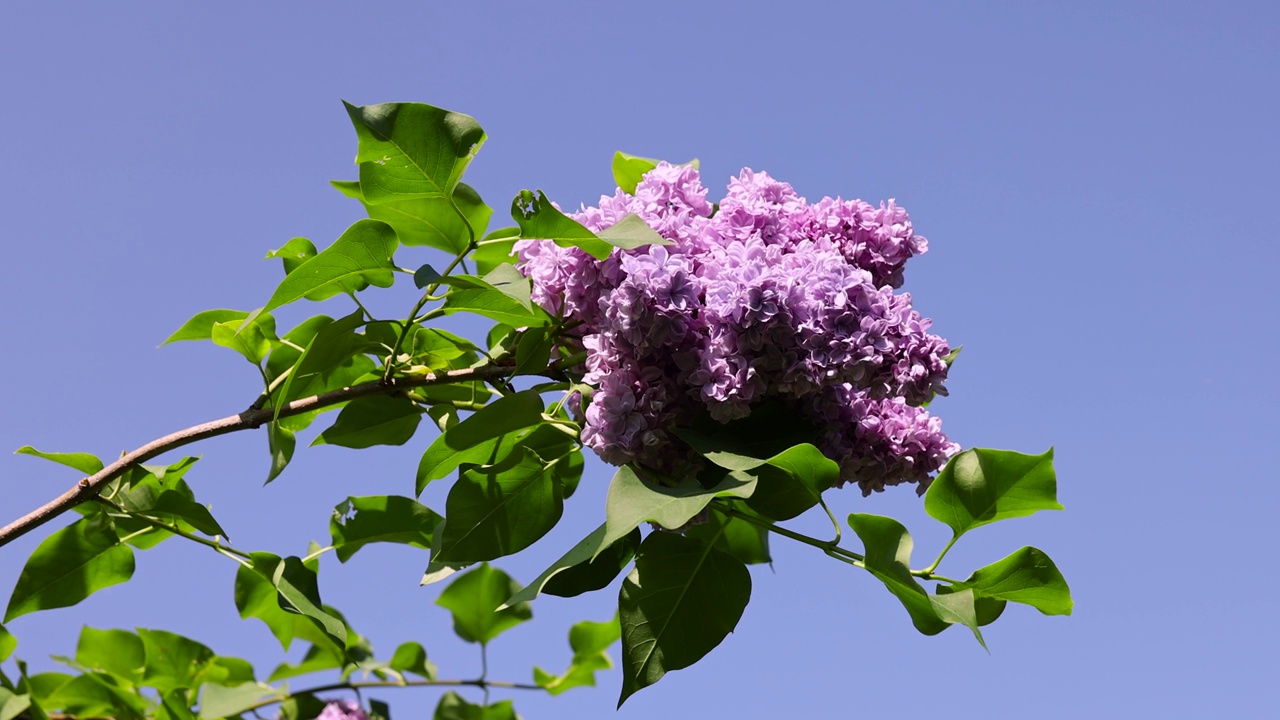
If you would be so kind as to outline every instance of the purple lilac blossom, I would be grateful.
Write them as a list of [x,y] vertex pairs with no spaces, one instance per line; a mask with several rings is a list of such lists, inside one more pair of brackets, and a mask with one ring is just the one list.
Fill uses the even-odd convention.
[[315,720],[370,720],[366,714],[356,701],[350,700],[332,701],[327,703],[323,711],[317,716]]
[[926,483],[958,448],[941,433],[940,421],[918,406],[946,392],[948,342],[929,332],[931,321],[913,309],[909,293],[896,294],[907,259],[928,250],[925,238],[915,235],[907,212],[892,200],[875,207],[860,200],[823,199],[811,205],[788,184],[747,168],[731,181],[715,213],[695,167],[660,164],[642,178],[633,195],[620,190],[569,216],[597,233],[633,213],[673,244],[614,251],[605,261],[549,241],[521,240],[516,243],[520,271],[532,279],[534,301],[552,313],[578,322],[569,341],[588,351],[584,382],[594,388],[584,414],[583,441],[608,463],[635,463],[670,473],[698,465],[693,453],[669,435],[668,429],[687,425],[704,412],[721,423],[745,417],[764,399],[782,399],[826,429],[815,444],[841,465],[843,482],[857,482],[866,493],[904,482]]

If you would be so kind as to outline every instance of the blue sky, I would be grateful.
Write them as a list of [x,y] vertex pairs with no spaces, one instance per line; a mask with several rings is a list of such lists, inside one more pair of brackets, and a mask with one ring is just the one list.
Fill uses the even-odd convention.
[[[0,446],[113,454],[180,427],[239,411],[255,397],[256,373],[235,354],[207,345],[156,346],[189,316],[208,307],[261,307],[280,275],[261,255],[299,234],[326,246],[362,213],[326,183],[354,177],[354,136],[340,102],[422,101],[476,116],[490,136],[467,178],[502,215],[516,190],[536,186],[566,206],[612,192],[609,161],[614,149],[676,160],[697,156],[714,196],[743,165],[770,172],[813,200],[824,195],[899,200],[931,246],[909,265],[905,288],[951,343],[966,346],[937,411],[959,443],[1038,452],[1055,445],[1063,513],[1046,513],[967,535],[942,567],[963,573],[1030,543],[1049,552],[1072,584],[1077,613],[1061,619],[1014,607],[987,632],[990,656],[960,630],[925,639],[876,581],[797,545],[774,543],[775,567],[754,569],[754,598],[736,632],[704,661],[633,697],[616,717],[808,717],[892,712],[895,717],[1255,716],[1273,704],[1279,583],[1270,567],[1280,498],[1275,482],[1277,314],[1271,283],[1280,265],[1271,213],[1280,194],[1280,14],[1271,3],[779,3],[307,4],[6,5],[0,12],[0,238],[5,270],[0,302],[6,313]],[[296,554],[327,535],[328,511],[346,495],[407,493],[426,437],[403,448],[357,452],[329,446],[302,451],[282,479],[265,489],[266,439],[250,433],[205,442],[189,479],[241,547]],[[22,656],[47,669],[49,654],[72,654],[80,626],[168,628],[252,661],[264,676],[280,658],[278,645],[258,622],[240,622],[230,601],[234,565],[204,549],[171,542],[139,556],[136,578],[70,609],[29,615],[11,623]],[[432,588],[417,588],[426,554],[401,547],[371,547],[346,566],[325,558],[321,590],[386,655],[403,639],[421,640],[445,677],[476,676],[477,653],[454,638]],[[490,677],[527,681],[532,663],[557,671],[570,659],[564,631],[576,620],[610,617],[612,593],[538,601],[533,622],[494,641]],[[560,529],[504,569],[526,581],[600,520],[609,469],[593,463]],[[63,490],[75,475],[29,457],[0,457],[4,523]],[[864,499],[849,491],[834,497],[835,511],[895,514],[914,531],[922,557],[946,541],[909,490]],[[553,699],[515,695],[524,717],[610,717],[621,677]],[[42,532],[0,550],[0,585],[7,592]],[[398,717],[422,717],[438,692],[386,691]],[[384,307],[411,303],[412,288],[398,288]],[[443,488],[430,488],[423,502],[443,508]]]

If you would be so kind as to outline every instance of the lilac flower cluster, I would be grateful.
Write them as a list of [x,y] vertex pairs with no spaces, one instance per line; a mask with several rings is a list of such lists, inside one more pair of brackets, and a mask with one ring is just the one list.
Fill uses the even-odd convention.
[[342,701],[332,701],[328,702],[322,712],[317,716],[315,720],[369,720],[367,715],[355,700],[344,700]]
[[936,394],[946,394],[948,342],[928,332],[931,323],[912,308],[910,294],[897,294],[906,260],[927,250],[926,239],[915,234],[906,211],[891,200],[876,207],[862,201],[825,198],[811,205],[787,184],[744,168],[716,209],[710,204],[696,168],[662,163],[644,176],[632,195],[621,190],[570,216],[597,232],[634,213],[672,244],[615,251],[604,261],[548,241],[522,240],[516,244],[520,270],[533,280],[533,299],[550,312],[577,321],[578,340],[588,352],[584,381],[595,388],[586,411],[582,440],[610,464],[636,462],[666,472],[681,472],[693,459],[668,430],[687,425],[702,411],[721,423],[745,417],[764,400],[781,400],[825,431],[814,442],[841,465],[843,481],[858,483],[865,493],[903,482],[926,482],[958,448],[940,431],[940,421],[918,406]]

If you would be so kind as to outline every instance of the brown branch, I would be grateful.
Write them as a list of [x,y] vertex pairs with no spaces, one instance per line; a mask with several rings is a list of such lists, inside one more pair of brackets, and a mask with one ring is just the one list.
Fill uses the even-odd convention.
[[[276,418],[275,408],[252,407],[244,412],[190,427],[154,440],[124,455],[95,474],[82,479],[73,487],[56,498],[0,529],[0,543],[1,547],[97,495],[106,484],[119,477],[136,465],[171,450],[205,439],[248,429],[256,429]],[[397,377],[369,382],[295,400],[280,408],[279,417],[290,417],[363,397],[391,393],[417,387],[505,377],[513,373],[514,367],[497,364],[414,377]]]

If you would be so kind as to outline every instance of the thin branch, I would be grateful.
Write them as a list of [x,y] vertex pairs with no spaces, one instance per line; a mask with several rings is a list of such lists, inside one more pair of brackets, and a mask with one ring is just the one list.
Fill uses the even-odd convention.
[[[252,407],[244,412],[190,427],[154,440],[124,455],[95,474],[81,479],[76,485],[56,498],[0,529],[0,548],[5,545],[99,494],[103,487],[136,465],[169,451],[198,441],[247,429],[255,429],[272,421],[276,415],[274,407]],[[416,387],[501,378],[512,374],[515,367],[486,365],[479,367],[411,377],[396,377],[372,381],[296,400],[280,408],[279,417],[289,417],[369,396],[390,394]],[[547,369],[553,374],[563,367],[562,363]]]

